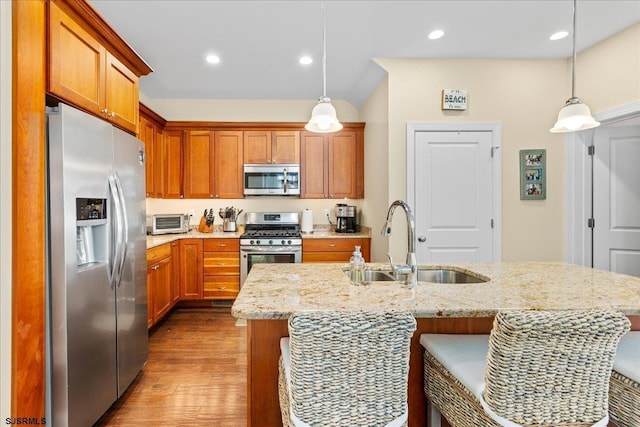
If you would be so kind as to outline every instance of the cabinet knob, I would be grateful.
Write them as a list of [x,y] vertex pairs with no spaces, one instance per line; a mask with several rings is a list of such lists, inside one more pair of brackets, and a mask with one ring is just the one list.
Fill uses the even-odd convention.
[[424,236],[419,236],[418,239],[419,242],[424,242],[426,241],[426,237]]
[[115,112],[111,112],[109,115],[110,115],[110,117],[114,118],[116,117],[116,113]]
[[161,267],[158,265],[156,265],[152,267],[153,270],[157,270]]
[[101,110],[101,114],[102,113],[106,115],[108,114],[108,109],[105,108]]
[[337,245],[332,243],[327,246],[331,247],[335,247]]
[[219,198],[219,195],[217,194],[214,196],[217,198]]
[[224,290],[227,288],[225,287],[217,287],[217,290]]
[[182,195],[181,193],[180,198],[183,199],[184,197],[183,193]]
[[219,243],[218,246],[221,247],[226,247],[226,244],[222,243]]

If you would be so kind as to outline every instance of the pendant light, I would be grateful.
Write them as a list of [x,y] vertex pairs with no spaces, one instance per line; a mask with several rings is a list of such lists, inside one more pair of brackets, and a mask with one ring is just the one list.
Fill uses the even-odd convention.
[[332,104],[330,99],[326,95],[326,53],[325,6],[323,0],[322,5],[322,16],[323,22],[322,27],[323,49],[322,65],[323,81],[323,95],[319,98],[318,103],[313,109],[309,122],[305,125],[305,129],[311,132],[322,133],[326,133],[335,132],[340,130],[344,127],[339,121],[337,117],[336,111]]
[[583,103],[579,98],[575,96],[576,51],[576,12],[577,0],[574,0],[573,17],[573,48],[572,71],[572,89],[571,98],[567,100],[565,105],[560,111],[558,115],[558,119],[554,126],[550,131],[554,133],[560,133],[578,131],[593,128],[601,125],[592,116],[589,107]]

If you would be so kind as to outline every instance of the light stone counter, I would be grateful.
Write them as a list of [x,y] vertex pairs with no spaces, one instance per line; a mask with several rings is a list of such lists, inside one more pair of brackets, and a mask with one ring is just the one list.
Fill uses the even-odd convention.
[[147,249],[177,240],[182,239],[201,238],[205,239],[212,238],[239,238],[242,233],[236,232],[223,232],[220,225],[220,228],[214,228],[213,233],[201,233],[194,229],[187,233],[158,235],[154,236],[150,235],[147,236]]
[[[441,284],[422,282],[414,289],[409,289],[400,282],[377,282],[362,286],[352,286],[343,271],[347,264],[292,264],[285,267],[277,264],[260,264],[253,267],[232,308],[232,313],[236,318],[257,319],[284,319],[297,310],[399,309],[411,311],[417,318],[450,317],[492,317],[501,309],[554,309],[614,308],[628,315],[640,315],[640,278],[563,263],[520,262],[516,263],[488,263],[454,264],[459,270],[489,278],[489,282],[472,284]],[[369,264],[371,268],[388,270],[388,264]]]
[[[194,229],[187,233],[179,234],[170,234],[151,236],[153,235],[147,235],[147,249],[162,245],[176,240],[190,238],[240,238],[242,232],[222,232],[222,225],[214,225],[214,231],[211,233],[201,233]],[[356,233],[335,233],[335,226],[321,225],[314,225],[314,233],[302,233],[302,239],[353,238],[371,238],[371,231],[370,227],[362,226],[360,230]]]

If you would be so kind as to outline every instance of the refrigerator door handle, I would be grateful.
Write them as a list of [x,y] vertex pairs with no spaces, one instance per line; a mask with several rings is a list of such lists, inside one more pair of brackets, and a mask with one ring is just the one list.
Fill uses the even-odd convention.
[[111,234],[114,241],[113,247],[114,249],[113,257],[110,261],[109,276],[109,280],[112,285],[116,285],[119,280],[117,277],[119,261],[121,257],[120,253],[121,253],[122,246],[120,243],[122,233],[121,228],[121,223],[119,217],[120,207],[119,209],[120,200],[117,187],[116,180],[114,175],[110,175],[108,178],[109,187],[113,209],[111,216],[111,223],[114,228],[114,232]]
[[121,254],[118,265],[118,274],[116,284],[116,286],[119,286],[121,281],[127,255],[128,247],[128,225],[126,207],[121,181],[117,173],[114,173],[116,188],[119,200],[120,226],[121,234],[119,244],[121,248]]

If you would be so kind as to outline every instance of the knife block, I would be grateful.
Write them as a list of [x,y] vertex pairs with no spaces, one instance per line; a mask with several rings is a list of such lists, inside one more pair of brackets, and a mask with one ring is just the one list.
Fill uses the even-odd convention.
[[214,227],[213,223],[209,226],[206,225],[206,218],[203,216],[200,221],[197,229],[199,232],[206,233],[212,233],[214,229]]

